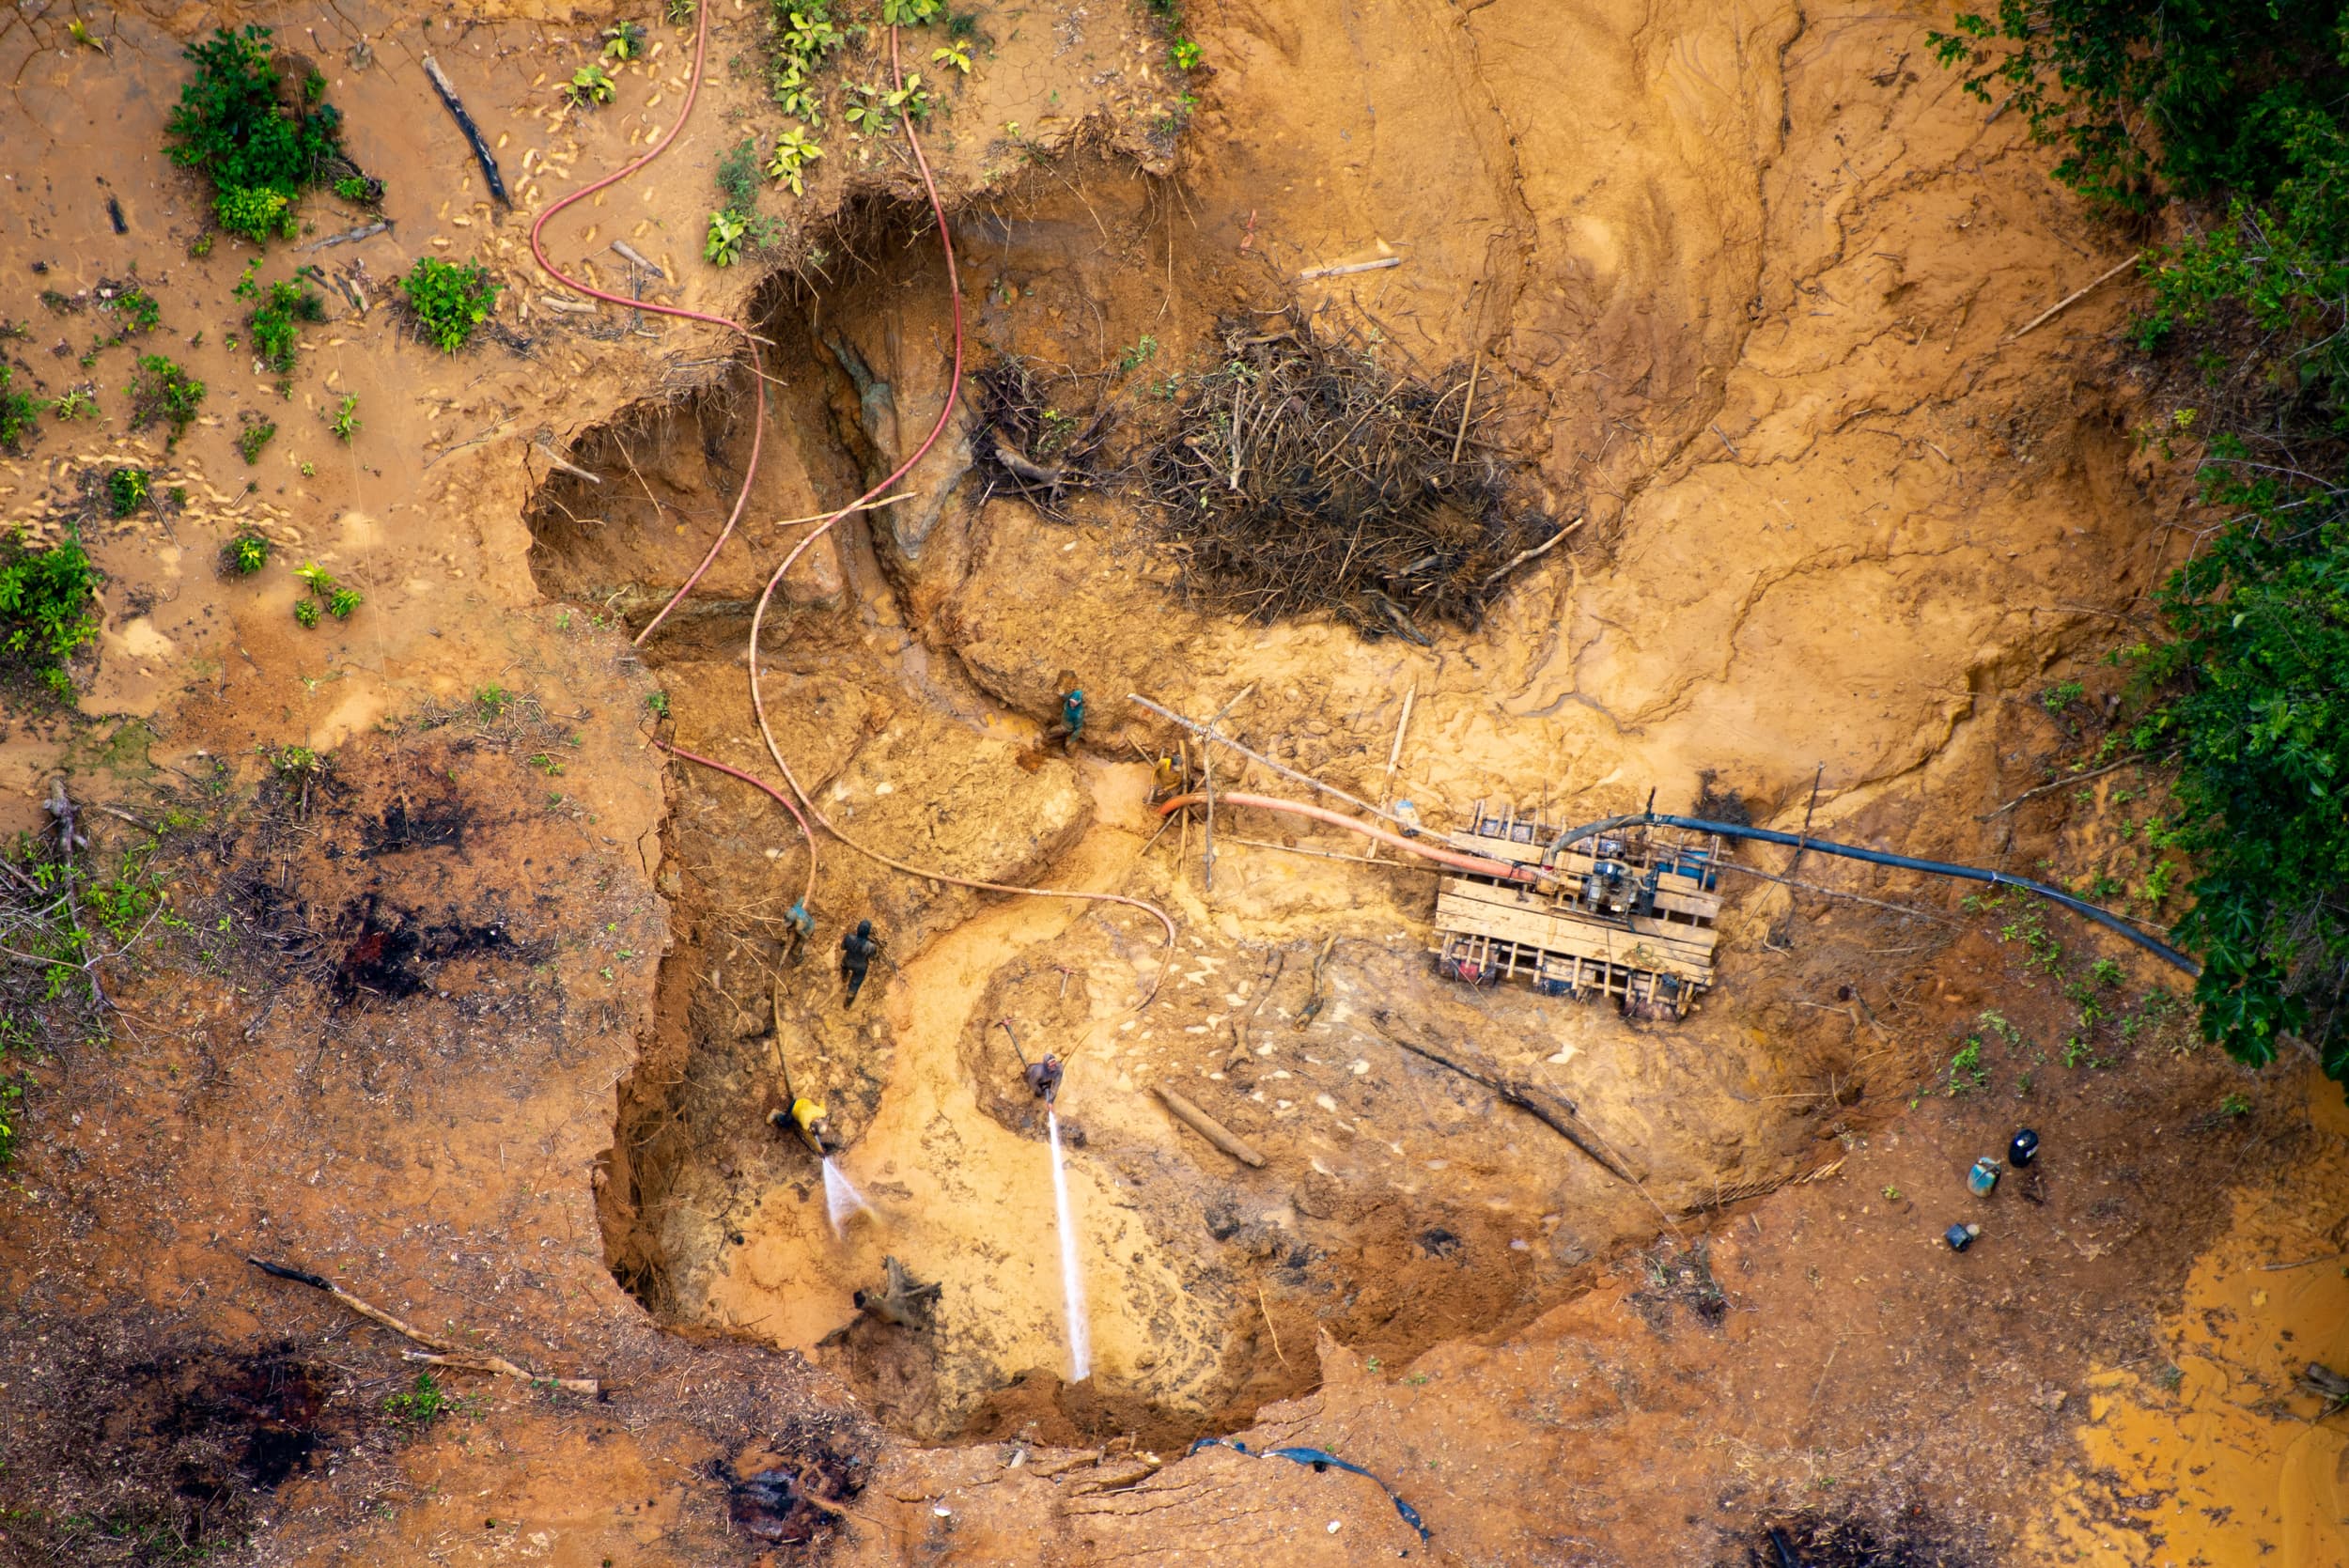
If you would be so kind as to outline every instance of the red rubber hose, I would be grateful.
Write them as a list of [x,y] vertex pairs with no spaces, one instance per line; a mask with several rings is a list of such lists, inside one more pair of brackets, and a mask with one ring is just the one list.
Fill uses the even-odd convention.
[[798,804],[789,797],[755,776],[723,762],[690,752],[669,743],[657,740],[652,744],[676,757],[703,766],[754,786],[778,801],[790,813],[809,844],[811,856],[806,885],[798,908],[804,910],[814,894],[814,834]]
[[[959,395],[965,362],[965,336],[957,270],[942,201],[910,115],[901,122],[938,224],[947,272],[953,324],[953,361],[950,383],[937,420],[921,443],[888,477],[807,532],[774,570],[758,598],[749,641],[748,660],[751,695],[763,739],[800,804],[751,775],[717,761],[664,745],[670,753],[754,784],[791,809],[808,841],[810,859],[805,904],[814,893],[817,850],[809,817],[850,848],[894,869],[924,879],[983,891],[1121,904],[1148,911],[1162,924],[1170,955],[1178,932],[1169,915],[1145,901],[1111,893],[1014,886],[956,877],[898,862],[853,840],[825,817],[791,771],[771,732],[763,701],[757,648],[766,611],[778,585],[802,552],[847,516],[861,510],[911,471],[943,435]],[[677,120],[639,159],[552,203],[535,222],[529,234],[533,257],[544,272],[578,293],[614,304],[720,326],[740,334],[750,350],[756,393],[754,438],[739,493],[725,524],[694,571],[633,640],[640,646],[697,584],[739,525],[758,470],[767,404],[766,380],[755,336],[739,321],[718,315],[633,300],[593,287],[555,267],[546,255],[542,236],[546,223],[567,208],[637,173],[665,150],[682,131],[698,96],[707,53],[708,4],[699,8],[692,67]],[[898,29],[890,28],[893,81],[900,90],[904,85]],[[1159,986],[1155,976],[1143,1006]]]
[[554,201],[533,224],[529,238],[533,256],[543,272],[582,295],[634,309],[723,327],[742,336],[751,355],[756,396],[754,438],[740,490],[724,525],[693,572],[632,640],[639,647],[697,584],[739,524],[749,500],[759,459],[767,403],[766,380],[755,336],[742,323],[723,316],[628,298],[597,288],[559,270],[547,256],[541,234],[548,222],[570,206],[630,177],[647,166],[671,145],[686,125],[702,84],[707,41],[708,4],[697,6],[696,39],[686,93],[674,125],[636,161]]

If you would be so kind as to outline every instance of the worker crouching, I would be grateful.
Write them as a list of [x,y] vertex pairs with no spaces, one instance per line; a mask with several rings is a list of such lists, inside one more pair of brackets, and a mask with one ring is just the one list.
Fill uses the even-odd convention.
[[828,1157],[841,1147],[841,1141],[834,1136],[824,1106],[804,1097],[794,1099],[788,1110],[777,1110],[770,1112],[768,1121],[778,1129],[792,1132],[819,1158]]

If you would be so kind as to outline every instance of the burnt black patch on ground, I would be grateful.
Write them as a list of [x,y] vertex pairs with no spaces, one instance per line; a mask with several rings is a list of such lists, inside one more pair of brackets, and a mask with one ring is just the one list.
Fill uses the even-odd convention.
[[1732,1555],[1717,1560],[1717,1568],[1978,1568],[1980,1559],[1952,1543],[1922,1504],[1909,1504],[1890,1523],[1864,1518],[1857,1512],[1836,1514],[1806,1512],[1758,1522]]
[[1719,1328],[1728,1311],[1728,1297],[1712,1271],[1707,1247],[1702,1240],[1681,1249],[1665,1241],[1635,1261],[1643,1283],[1627,1297],[1628,1303],[1658,1335],[1668,1337],[1677,1314],[1674,1308],[1683,1309],[1707,1327]]
[[337,1397],[338,1374],[298,1355],[288,1343],[236,1350],[152,1333],[149,1326],[121,1315],[100,1326],[56,1324],[49,1335],[26,1335],[34,1353],[20,1365],[0,1412],[0,1496],[10,1561],[154,1564],[190,1560],[234,1549],[255,1528],[263,1500],[282,1483],[316,1469],[361,1436],[361,1405]]
[[727,1516],[732,1529],[753,1541],[770,1545],[808,1545],[835,1527],[846,1507],[864,1490],[870,1472],[869,1435],[843,1421],[819,1417],[795,1421],[773,1438],[769,1452],[739,1467],[721,1460],[711,1471],[727,1488]]
[[405,851],[436,848],[461,850],[467,829],[471,826],[469,810],[460,802],[449,801],[414,806],[404,798],[390,802],[378,816],[361,821],[362,855],[370,858]]
[[459,922],[426,924],[412,911],[390,906],[370,893],[346,907],[337,923],[337,930],[345,934],[342,954],[332,981],[332,993],[338,1005],[346,1005],[365,996],[386,1001],[402,1001],[425,990],[434,968],[450,959],[472,956],[515,958],[522,953],[501,919],[480,924]]

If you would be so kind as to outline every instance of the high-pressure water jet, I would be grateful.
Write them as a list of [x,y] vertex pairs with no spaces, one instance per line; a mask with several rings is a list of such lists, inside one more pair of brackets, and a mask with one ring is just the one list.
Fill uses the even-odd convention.
[[1051,1171],[1062,1271],[1072,1382],[1083,1382],[1091,1374],[1091,1342],[1085,1291],[1073,1220],[1056,1110],[1047,1108]]
[[845,1226],[859,1212],[870,1213],[870,1206],[850,1180],[839,1170],[835,1161],[829,1154],[820,1160],[828,1221],[836,1239],[845,1239]]

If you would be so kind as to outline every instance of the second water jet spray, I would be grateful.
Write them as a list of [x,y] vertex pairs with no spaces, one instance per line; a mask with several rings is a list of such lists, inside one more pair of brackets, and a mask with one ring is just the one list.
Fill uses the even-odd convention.
[[1078,1240],[1074,1225],[1056,1106],[1057,1093],[1064,1070],[1057,1057],[1050,1052],[1034,1063],[1028,1063],[1007,1018],[998,1020],[1021,1064],[1024,1083],[1046,1103],[1050,1169],[1072,1383],[1084,1381],[1092,1373],[1089,1315]]

